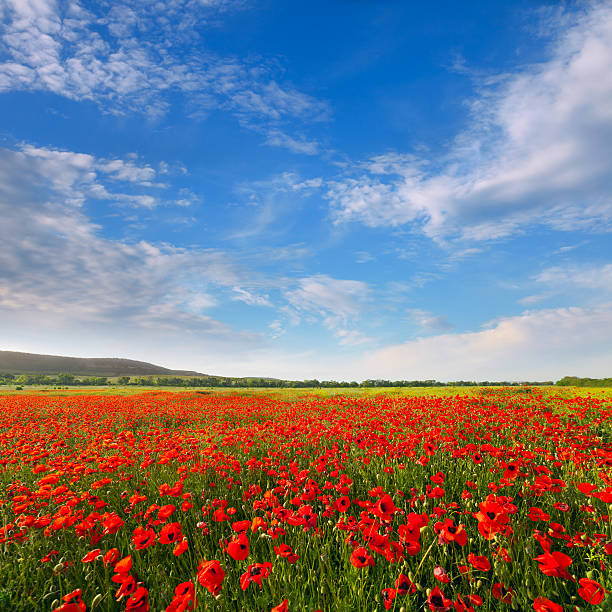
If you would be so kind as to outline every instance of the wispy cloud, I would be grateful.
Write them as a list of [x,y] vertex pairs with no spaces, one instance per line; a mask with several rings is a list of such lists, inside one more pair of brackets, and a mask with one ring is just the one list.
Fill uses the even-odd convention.
[[336,222],[355,220],[370,226],[410,224],[421,228],[426,235],[441,240],[456,237],[472,240],[494,239],[520,231],[527,226],[540,223],[562,230],[588,229],[594,231],[609,231],[612,227],[612,175],[608,164],[612,153],[612,78],[609,67],[612,63],[612,6],[608,2],[588,4],[574,12],[572,23],[558,14],[547,60],[481,82],[480,95],[472,100],[470,124],[457,138],[447,154],[437,158],[387,153],[353,167],[347,175],[329,184],[328,196]]
[[0,64],[0,92],[14,90],[47,91],[75,100],[90,100],[98,104],[104,113],[144,113],[152,117],[162,117],[169,109],[171,95],[181,94],[193,115],[204,115],[214,109],[225,110],[234,114],[243,125],[266,134],[266,142],[299,153],[313,154],[317,152],[317,143],[299,135],[293,136],[287,133],[291,121],[308,122],[326,120],[329,116],[329,105],[285,83],[279,82],[279,69],[271,62],[220,57],[206,50],[200,32],[203,26],[214,26],[221,13],[243,7],[246,3],[217,0],[172,0],[162,3],[153,1],[81,4],[78,0],[67,3],[45,0],[30,1],[10,0],[0,7],[0,52],[4,57]]
[[419,309],[409,309],[407,312],[411,320],[423,331],[434,331],[436,332],[447,331],[453,328],[455,326],[443,315],[437,315],[431,312]]
[[290,314],[296,322],[302,317],[311,318],[316,317],[322,319],[324,324],[336,337],[341,345],[360,344],[371,340],[354,327],[370,292],[369,286],[362,281],[338,279],[325,275],[316,275],[298,279],[297,286],[288,288],[284,292],[284,296],[290,307]]

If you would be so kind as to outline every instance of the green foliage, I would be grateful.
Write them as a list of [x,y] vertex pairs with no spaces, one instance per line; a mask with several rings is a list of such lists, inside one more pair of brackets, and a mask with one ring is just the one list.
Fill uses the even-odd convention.
[[612,387],[612,378],[595,379],[593,378],[584,378],[572,376],[566,376],[555,383],[558,386],[592,387]]

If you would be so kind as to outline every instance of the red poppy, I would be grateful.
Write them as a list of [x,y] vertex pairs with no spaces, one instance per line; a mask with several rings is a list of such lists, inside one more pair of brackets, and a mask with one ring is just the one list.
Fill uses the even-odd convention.
[[295,554],[291,546],[283,543],[277,546],[274,546],[274,548],[276,555],[287,559],[290,564],[295,563],[299,558],[299,556]]
[[416,592],[416,585],[411,581],[409,577],[403,574],[400,574],[395,583],[397,594],[404,596],[408,594],[412,594]]
[[102,560],[105,565],[110,563],[113,564],[119,557],[119,553],[118,549],[114,548],[112,548],[104,554]]
[[249,540],[245,534],[241,534],[234,537],[227,544],[224,549],[234,560],[241,561],[247,558],[249,554]]
[[351,503],[349,498],[346,496],[344,496],[339,498],[334,501],[334,506],[337,511],[342,513],[346,512],[349,508]]
[[242,590],[246,590],[251,582],[255,582],[261,588],[263,578],[268,578],[272,568],[272,564],[268,562],[263,563],[257,563],[249,565],[246,572],[240,577],[240,583]]
[[140,550],[145,549],[156,543],[156,534],[154,530],[150,528],[147,529],[139,525],[134,531],[132,537],[132,541],[136,550]]
[[443,592],[437,585],[430,593],[427,599],[427,603],[431,611],[440,612],[446,611],[450,610],[453,606],[453,602],[445,596]]
[[456,542],[460,546],[464,546],[467,544],[468,538],[464,525],[455,526],[452,519],[449,518],[442,522],[435,523],[434,530],[438,535],[438,543],[440,544]]
[[601,584],[593,580],[585,578],[581,578],[579,581],[580,587],[578,590],[578,594],[589,603],[593,605],[597,605],[601,603],[606,596],[607,592]]
[[183,540],[177,544],[173,550],[173,555],[178,557],[179,556],[185,552],[188,548],[188,542],[187,538],[183,538]]
[[495,598],[499,600],[503,603],[512,603],[512,596],[514,592],[511,588],[506,587],[503,583],[495,583],[492,587],[492,593]]
[[149,610],[148,599],[148,591],[145,587],[141,586],[136,589],[136,590],[129,598],[126,602],[126,612],[146,612]]
[[359,547],[354,549],[350,557],[350,561],[353,566],[357,568],[362,568],[368,566],[374,566],[375,564],[373,557],[369,553],[364,547]]
[[563,607],[560,605],[544,597],[539,597],[534,600],[533,605],[533,609],[537,612],[563,612]]
[[161,529],[158,540],[161,544],[172,544],[182,539],[183,536],[181,524],[177,522],[166,524],[162,529]]
[[558,551],[552,552],[544,551],[545,552],[533,559],[540,563],[539,569],[546,575],[551,576],[564,578],[569,580],[573,580],[572,576],[565,569],[572,564],[572,559],[567,555]]
[[488,571],[492,568],[490,562],[486,556],[482,556],[474,555],[473,553],[469,553],[467,557],[468,562],[476,569],[482,571]]
[[449,583],[450,579],[445,569],[438,565],[436,565],[433,572],[436,579],[443,583]]
[[216,595],[221,591],[222,585],[225,575],[225,573],[218,560],[213,560],[207,561],[203,560],[199,562],[197,577],[200,584],[208,590],[211,594]]
[[288,612],[288,603],[287,599],[284,599],[280,604],[276,606],[271,609],[271,612]]
[[389,588],[385,588],[382,592],[382,596],[383,604],[386,610],[389,610],[394,605],[393,602],[396,597],[397,593],[395,589]]
[[101,550],[99,549],[94,549],[85,555],[81,560],[84,563],[90,563],[94,561],[100,556]]
[[489,540],[497,533],[505,530],[508,522],[509,518],[503,507],[495,501],[488,500],[480,504],[480,512],[472,514],[479,521],[478,530],[484,538]]

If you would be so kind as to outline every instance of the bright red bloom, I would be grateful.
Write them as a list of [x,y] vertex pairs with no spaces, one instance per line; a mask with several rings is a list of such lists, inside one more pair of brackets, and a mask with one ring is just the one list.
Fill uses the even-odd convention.
[[464,525],[455,526],[453,520],[447,517],[443,523],[441,522],[435,523],[434,530],[438,535],[438,540],[439,544],[456,542],[460,546],[464,546],[467,544],[468,538]]
[[203,560],[199,563],[197,577],[200,584],[208,590],[211,594],[216,595],[221,591],[222,585],[225,575],[225,573],[218,560],[207,561]]
[[224,550],[235,560],[240,561],[246,559],[249,554],[249,540],[245,534],[241,534],[234,537],[225,545]]
[[563,612],[563,608],[560,604],[555,603],[548,599],[543,597],[539,597],[534,600],[533,605],[533,609],[537,612]]
[[188,542],[187,538],[183,538],[183,540],[177,544],[173,550],[173,555],[178,557],[179,556],[185,552],[188,548]]
[[283,543],[277,546],[274,546],[274,548],[276,555],[287,559],[290,564],[295,563],[299,558],[299,556],[295,554],[291,546]]
[[346,496],[344,496],[339,498],[334,501],[334,506],[337,511],[342,513],[346,512],[349,508],[351,503],[349,498]]
[[195,589],[194,585],[191,581],[187,581],[178,585],[175,589],[173,599],[169,607],[167,607],[165,612],[180,612],[193,611],[197,605],[197,600],[195,597]]
[[567,567],[572,564],[572,559],[567,555],[558,551],[552,552],[553,553],[546,551],[534,559],[540,563],[539,569],[546,575],[550,576],[559,577],[570,580],[574,580],[566,570]]
[[436,586],[430,593],[427,599],[427,603],[431,611],[439,612],[442,611],[442,612],[450,610],[453,605],[452,600],[448,599],[444,594],[440,587]]
[[383,605],[387,611],[394,605],[393,602],[396,597],[397,593],[395,589],[389,588],[385,588],[382,592]]
[[156,543],[156,534],[154,530],[150,528],[145,528],[141,526],[137,526],[133,533],[132,541],[136,550],[140,550],[145,549]]
[[488,571],[492,568],[490,562],[486,556],[482,556],[474,555],[473,553],[469,553],[467,557],[468,562],[476,569],[482,571]]
[[404,596],[408,594],[412,594],[416,592],[416,585],[411,581],[409,577],[403,574],[400,574],[395,583],[397,594]]
[[445,569],[438,565],[436,565],[433,572],[436,579],[443,583],[449,583],[450,579]]
[[509,518],[503,507],[495,501],[488,500],[480,504],[480,511],[472,515],[479,521],[478,530],[484,538],[489,540],[497,533],[505,530],[508,522]]
[[84,563],[90,563],[96,560],[99,555],[100,555],[101,551],[100,549],[94,549],[85,555],[81,560]]
[[251,582],[255,582],[261,588],[263,578],[268,578],[272,568],[272,564],[268,562],[263,563],[256,563],[248,566],[247,571],[240,577],[240,583],[242,590],[246,590]]
[[512,603],[512,596],[514,592],[511,588],[506,587],[503,583],[495,583],[492,587],[492,593],[495,598],[499,600],[503,603]]
[[181,523],[175,522],[166,525],[161,529],[158,540],[160,544],[173,544],[177,542],[183,538]]
[[271,609],[271,612],[288,612],[288,603],[287,599],[284,599],[280,604],[276,606]]
[[579,581],[580,587],[578,590],[578,594],[589,603],[593,605],[597,605],[601,603],[606,596],[607,592],[601,584],[593,580],[585,578],[581,578]]
[[373,557],[369,553],[364,547],[357,547],[353,552],[350,557],[350,561],[353,566],[357,568],[362,568],[366,566],[374,566],[375,564]]
[[126,612],[146,612],[149,610],[148,599],[148,591],[145,587],[141,586],[136,589],[136,590],[129,598],[126,602]]

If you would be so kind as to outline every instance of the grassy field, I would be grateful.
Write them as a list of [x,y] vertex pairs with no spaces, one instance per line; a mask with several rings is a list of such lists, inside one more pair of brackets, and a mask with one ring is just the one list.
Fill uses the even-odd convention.
[[214,389],[162,391],[125,388],[28,390],[0,393],[0,610],[52,610],[57,612],[227,610],[246,612],[392,610],[519,611],[610,610],[612,583],[612,425],[611,392],[607,389],[464,387],[332,390]]

